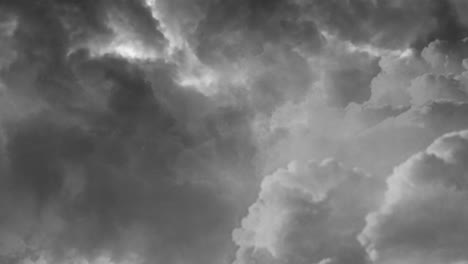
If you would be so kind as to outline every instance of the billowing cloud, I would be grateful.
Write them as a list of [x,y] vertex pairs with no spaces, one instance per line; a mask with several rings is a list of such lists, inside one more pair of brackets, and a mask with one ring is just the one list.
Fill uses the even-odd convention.
[[463,84],[459,81],[451,77],[447,77],[443,75],[425,74],[413,80],[411,86],[409,87],[409,91],[411,98],[413,104],[418,105],[424,104],[438,99],[454,101],[454,102],[467,100],[467,93],[466,89]]
[[[1,37],[13,43],[2,42],[2,48],[9,52],[2,57],[1,132],[1,224],[0,263],[24,263],[124,263],[136,258],[140,263],[175,262],[217,263],[225,261],[232,248],[230,234],[242,204],[247,204],[249,194],[242,184],[250,185],[257,180],[249,175],[253,175],[255,150],[250,135],[248,109],[242,109],[228,100],[208,97],[198,92],[180,87],[175,80],[174,64],[150,58],[142,61],[124,52],[112,42],[124,34],[132,49],[140,48],[134,41],[164,51],[164,38],[148,8],[136,1],[108,2],[47,1],[32,5],[25,2],[5,2],[7,16],[2,26],[7,29]],[[96,51],[107,45],[113,49],[102,53]]]
[[310,8],[311,14],[317,18],[318,24],[330,32],[338,35],[342,38],[350,40],[356,43],[371,43],[378,46],[388,47],[417,46],[424,45],[437,38],[451,40],[456,40],[466,35],[466,26],[461,22],[462,16],[458,15],[454,7],[448,1],[432,0],[424,0],[408,2],[402,1],[371,1],[367,0],[355,1],[299,1]]
[[213,1],[207,7],[205,15],[200,21],[198,27],[194,33],[197,53],[202,60],[214,60],[235,59],[246,56],[254,56],[262,53],[269,44],[285,46],[292,48],[298,48],[307,52],[317,51],[322,45],[322,37],[313,20],[300,16],[303,12],[300,5],[293,1],[283,0],[266,1],[260,0],[244,0],[240,1],[225,1],[221,2]]
[[380,64],[382,70],[372,82],[372,94],[369,102],[378,105],[387,104],[395,106],[418,104],[422,104],[439,99],[447,99],[457,101],[463,101],[464,95],[467,89],[466,84],[463,82],[466,69],[463,65],[463,59],[468,56],[467,51],[468,46],[465,40],[459,40],[454,42],[440,41],[430,42],[418,55],[414,50],[399,56],[386,56],[381,59]]
[[[355,238],[365,224],[364,216],[379,204],[384,192],[381,186],[393,168],[446,132],[467,129],[468,47],[464,1],[454,0],[377,1],[373,0],[342,1],[262,0],[116,0],[47,0],[43,1],[8,0],[0,2],[0,262],[26,264],[53,264],[246,263],[368,263],[367,251]],[[332,157],[339,161],[310,162]],[[350,168],[359,167],[373,176]]]
[[307,163],[297,162],[290,163],[287,169],[281,169],[263,179],[258,199],[249,209],[249,213],[242,221],[242,227],[234,231],[233,236],[234,240],[239,246],[235,263],[318,263],[322,261],[332,260],[336,263],[365,263],[366,256],[356,240],[356,234],[363,226],[365,214],[374,207],[379,199],[378,192],[380,188],[379,182],[360,171],[347,169],[341,164],[334,160],[329,159],[321,162],[311,162]]
[[[128,253],[145,257],[144,263],[154,259],[171,262],[179,258],[207,262],[222,259],[228,247],[229,232],[233,227],[239,200],[233,201],[233,193],[238,194],[241,188],[236,186],[239,175],[249,175],[253,168],[252,160],[254,148],[251,144],[245,115],[238,110],[209,103],[211,99],[195,93],[185,92],[170,81],[162,82],[166,76],[164,71],[152,71],[152,76],[160,75],[159,82],[146,81],[141,72],[132,70],[132,66],[118,59],[88,59],[75,65],[76,76],[81,78],[83,86],[68,98],[67,108],[61,104],[56,105],[48,98],[44,99],[45,108],[4,123],[4,151],[7,155],[1,181],[5,182],[3,214],[7,218],[2,226],[19,244],[7,242],[4,258],[12,258],[48,254],[48,261],[63,261],[72,253],[91,260],[107,252],[115,259],[126,258]],[[205,247],[209,243],[219,254],[200,254],[195,244]],[[214,108],[197,113],[206,103]],[[174,103],[183,104],[186,108],[171,109]],[[202,244],[196,242],[202,237],[206,241]]]
[[466,169],[468,138],[467,131],[448,133],[438,139],[423,152],[416,154],[395,169],[393,174],[388,179],[388,189],[385,195],[385,200],[378,211],[369,215],[366,227],[360,236],[360,239],[372,258],[379,263],[460,263],[466,261],[468,257],[465,250],[466,244],[466,225],[467,217],[466,198]]

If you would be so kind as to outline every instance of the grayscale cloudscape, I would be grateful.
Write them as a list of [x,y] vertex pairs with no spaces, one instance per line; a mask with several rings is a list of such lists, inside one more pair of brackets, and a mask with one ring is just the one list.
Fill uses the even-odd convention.
[[468,264],[468,92],[468,2],[464,0],[43,0],[1,0],[0,5],[0,264],[424,264]]

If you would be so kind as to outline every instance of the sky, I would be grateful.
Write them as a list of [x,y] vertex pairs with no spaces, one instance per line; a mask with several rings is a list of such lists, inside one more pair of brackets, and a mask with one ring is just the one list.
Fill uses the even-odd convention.
[[468,228],[468,2],[464,0],[1,0],[0,9],[0,264],[468,264]]

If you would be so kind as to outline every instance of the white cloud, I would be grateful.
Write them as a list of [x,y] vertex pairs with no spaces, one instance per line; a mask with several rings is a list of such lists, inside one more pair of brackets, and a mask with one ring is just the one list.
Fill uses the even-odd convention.
[[258,199],[249,209],[249,213],[242,221],[242,227],[234,231],[233,236],[234,240],[239,246],[235,263],[240,264],[255,262],[264,263],[363,263],[365,258],[363,250],[358,244],[355,235],[363,227],[365,214],[370,211],[379,199],[378,194],[379,186],[378,182],[356,169],[352,170],[346,168],[335,160],[329,159],[319,162],[293,162],[285,169],[281,169],[263,179]]

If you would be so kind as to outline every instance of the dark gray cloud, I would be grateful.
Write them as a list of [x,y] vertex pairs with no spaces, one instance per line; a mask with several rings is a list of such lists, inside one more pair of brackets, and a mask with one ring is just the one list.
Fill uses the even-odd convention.
[[300,1],[307,7],[316,19],[318,25],[343,38],[358,43],[372,43],[379,46],[396,48],[408,45],[422,48],[434,39],[440,39],[454,41],[464,38],[467,33],[467,27],[460,21],[464,17],[457,15],[456,8],[449,1],[441,0],[422,0],[409,2],[399,1],[372,1],[368,0],[350,1],[331,1],[319,0],[317,1]]
[[363,51],[350,51],[346,46],[334,45],[330,43],[331,47],[327,47],[327,51],[323,51],[321,55],[326,58],[322,64],[321,85],[329,105],[336,107],[344,108],[350,103],[362,103],[367,101],[371,95],[371,82],[374,78],[381,70],[378,64],[378,57],[367,53]]
[[[46,209],[53,205],[51,214],[62,222],[61,228],[50,235],[46,227],[33,225],[24,233],[17,238],[38,254],[45,252],[60,259],[65,258],[71,249],[83,256],[94,257],[108,250],[116,257],[135,252],[146,258],[172,262],[176,257],[202,263],[222,260],[228,247],[229,233],[233,226],[239,200],[232,201],[233,186],[226,184],[230,181],[241,181],[237,173],[247,176],[254,171],[252,161],[255,149],[251,143],[245,114],[229,107],[221,108],[202,95],[183,91],[171,82],[166,71],[152,71],[152,76],[161,75],[158,83],[145,80],[143,73],[127,62],[114,58],[86,59],[74,65],[75,76],[84,78],[91,71],[94,75],[82,82],[93,86],[78,87],[84,89],[100,89],[93,92],[93,102],[86,95],[86,91],[77,91],[59,104],[49,103],[45,109],[18,120],[9,120],[3,125],[6,141],[7,164],[2,178],[7,183],[7,196],[32,199],[32,203],[27,207],[13,202],[12,206],[24,211],[30,221],[39,221]],[[205,104],[212,105],[217,111],[209,110],[198,117],[198,123],[189,128],[184,118],[192,118],[192,108],[203,108]],[[141,247],[126,245],[128,233],[145,242]],[[187,108],[173,112],[165,104],[185,104]],[[208,246],[220,254],[200,254]],[[36,241],[43,231],[48,241]],[[202,244],[198,243],[202,237],[207,240]],[[15,230],[7,224],[6,229]]]
[[[378,46],[396,48],[411,46],[422,48],[435,39],[454,41],[467,37],[467,29],[460,12],[461,1],[429,0],[420,0],[406,3],[402,1],[374,1],[370,0],[348,1],[333,1],[317,0],[313,1],[287,0],[264,1],[260,0],[244,0],[242,1],[196,1],[188,3],[184,1],[167,2],[162,0],[163,12],[174,14],[181,20],[176,21],[165,16],[170,29],[176,28],[194,42],[197,50],[201,58],[222,59],[237,58],[241,55],[255,55],[261,53],[266,44],[282,44],[303,47],[310,51],[317,51],[324,45],[320,30],[325,31],[357,44],[366,44],[371,43]],[[197,26],[191,27],[188,23],[185,30],[180,24],[189,21]]]
[[[372,44],[378,46],[390,48],[412,47],[422,48],[435,39],[447,40],[451,42],[463,39],[468,33],[463,15],[459,14],[460,1],[430,0],[421,0],[409,2],[395,1],[373,1],[369,0],[349,1],[327,1],[323,0],[309,1],[277,0],[273,1],[251,0],[243,1],[209,1],[197,4],[186,4],[182,0],[170,5],[174,10],[176,6],[187,11],[178,15],[192,17],[197,26],[189,32],[185,32],[194,41],[197,52],[201,58],[211,61],[216,61],[260,54],[263,50],[266,44],[278,44],[295,47],[300,47],[310,52],[318,52],[324,45],[324,40],[321,31],[336,35],[341,39],[350,41],[357,44]],[[192,8],[183,8],[187,6]]]
[[296,3],[286,0],[275,0],[271,1],[259,0],[244,0],[242,1],[213,1],[208,6],[204,17],[200,22],[195,32],[196,38],[196,50],[200,57],[209,61],[226,59],[231,60],[246,56],[253,56],[261,54],[267,45],[284,45],[290,48],[302,48],[306,51],[317,51],[322,45],[323,40],[313,20],[303,20],[301,16],[302,11]]
[[[132,33],[148,45],[164,45],[165,41],[149,9],[139,1],[99,2],[79,1],[13,1],[1,3],[17,23],[14,33],[4,37],[15,43],[7,49],[17,56],[9,64],[2,62],[2,100],[13,102],[2,106],[2,185],[0,258],[2,262],[16,263],[24,259],[47,261],[51,263],[87,259],[91,261],[107,254],[117,262],[136,255],[142,263],[165,262],[217,263],[225,261],[232,249],[230,234],[240,209],[249,199],[248,185],[253,183],[254,163],[255,148],[251,140],[248,109],[179,87],[175,82],[174,65],[160,61],[148,64],[127,59],[120,54],[95,56],[91,47],[81,44],[96,38],[112,38],[120,33],[112,31],[107,13],[120,17]],[[235,199],[234,193],[243,197]],[[30,107],[18,108],[29,103]]]

